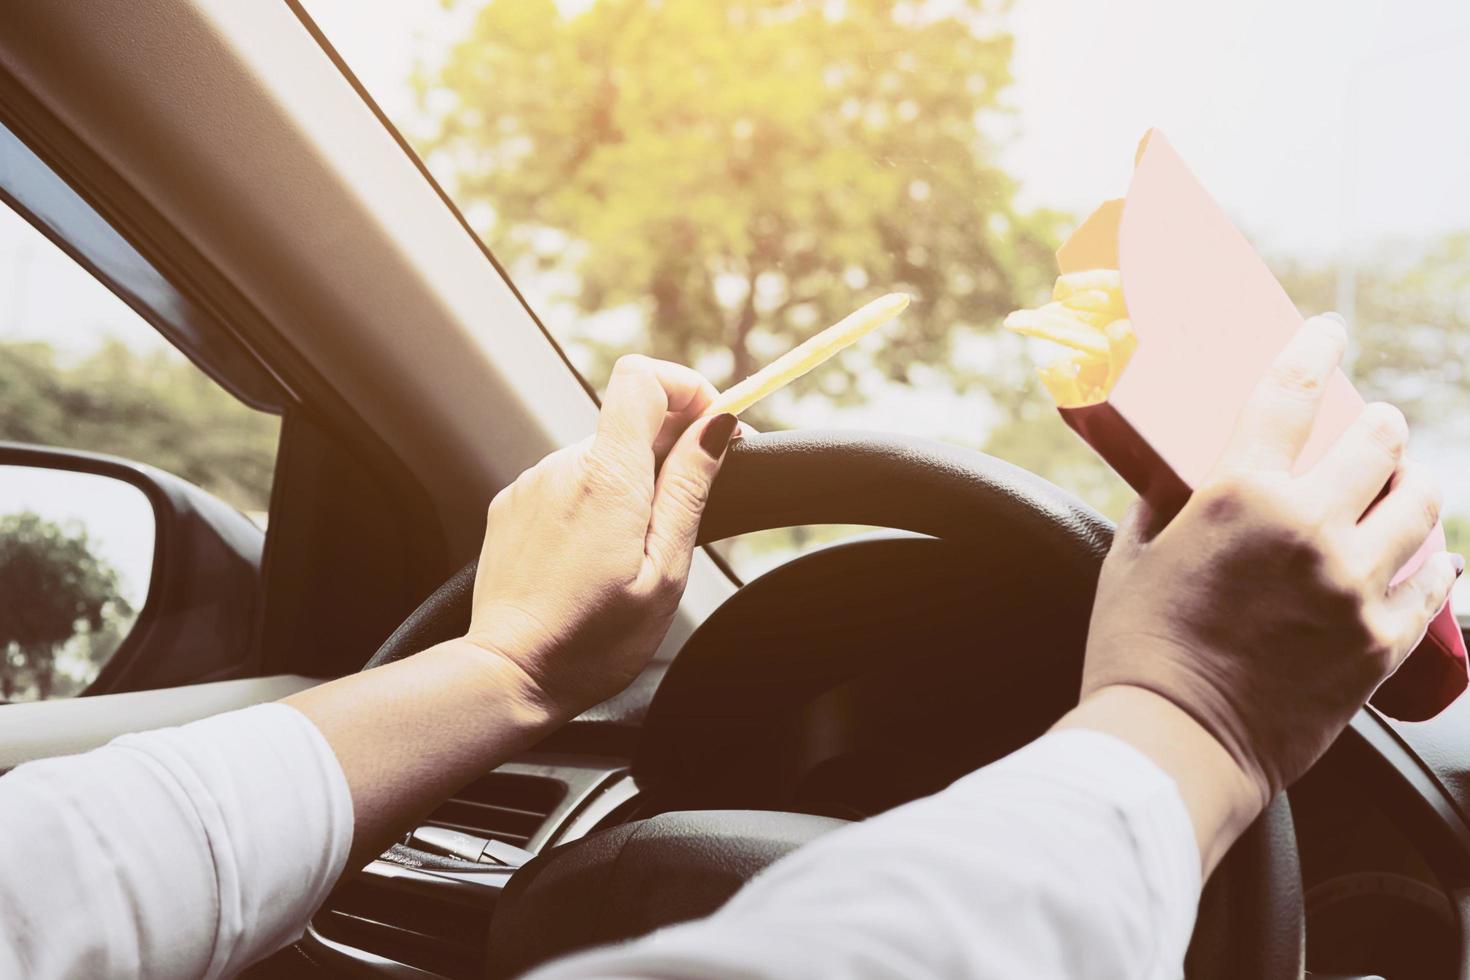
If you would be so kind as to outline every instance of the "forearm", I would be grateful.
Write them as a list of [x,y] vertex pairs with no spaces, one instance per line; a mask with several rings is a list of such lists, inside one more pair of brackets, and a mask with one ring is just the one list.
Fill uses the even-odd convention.
[[1161,696],[1141,688],[1120,685],[1102,688],[1091,694],[1056,724],[1055,730],[1086,729],[1111,734],[1142,752],[1173,780],[1191,818],[1199,848],[1203,878],[1207,878],[1230,847],[1267,804],[1263,791],[1245,775],[1228,752],[1187,713]]
[[354,835],[349,867],[358,867],[382,851],[398,833],[459,788],[541,738],[564,719],[538,696],[536,688],[513,662],[463,640],[452,640],[400,661],[323,684],[287,698],[285,702],[305,714],[325,736],[345,774],[354,806]]

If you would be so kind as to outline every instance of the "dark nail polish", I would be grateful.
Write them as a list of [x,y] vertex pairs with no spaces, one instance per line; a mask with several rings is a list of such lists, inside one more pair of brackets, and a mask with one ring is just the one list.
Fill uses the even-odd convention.
[[735,429],[737,421],[733,414],[726,413],[713,417],[707,424],[699,438],[700,447],[711,457],[717,459],[723,454]]
[[1464,556],[1458,553],[1452,553],[1451,557],[1455,572],[1457,578],[1464,572],[1466,561]]

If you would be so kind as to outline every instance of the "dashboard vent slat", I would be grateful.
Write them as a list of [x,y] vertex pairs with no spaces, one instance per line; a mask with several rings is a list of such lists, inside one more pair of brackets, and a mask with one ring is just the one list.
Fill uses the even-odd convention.
[[[483,960],[491,910],[466,903],[452,891],[436,894],[405,886],[390,879],[374,879],[366,875],[342,881],[313,920],[313,927],[323,938],[403,964],[450,978],[478,978],[484,975]],[[568,784],[559,779],[521,773],[495,771],[472,782],[430,814],[424,823],[496,840],[524,848],[568,795]]]
[[313,926],[323,937],[453,979],[483,976],[481,960],[488,933],[489,916],[483,910],[418,895],[411,898],[384,885],[358,881],[339,885],[325,909],[314,917]]
[[523,847],[538,831],[566,794],[566,786],[558,780],[512,773],[493,772],[465,787],[427,817],[428,824],[493,838]]

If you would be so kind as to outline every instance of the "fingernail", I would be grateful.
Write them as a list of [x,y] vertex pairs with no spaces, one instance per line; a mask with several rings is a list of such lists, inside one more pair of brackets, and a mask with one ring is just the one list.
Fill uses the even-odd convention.
[[707,423],[699,438],[700,447],[712,458],[719,459],[724,452],[736,427],[737,419],[733,414],[724,413],[714,417]]
[[1464,571],[1466,562],[1464,556],[1458,553],[1451,553],[1451,559],[1457,579]]
[[1341,314],[1335,311],[1330,311],[1320,314],[1321,317],[1332,320],[1346,327],[1346,320]]

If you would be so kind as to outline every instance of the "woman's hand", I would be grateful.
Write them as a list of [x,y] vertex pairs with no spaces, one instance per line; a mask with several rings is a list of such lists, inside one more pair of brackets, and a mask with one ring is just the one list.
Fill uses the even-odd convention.
[[1391,581],[1431,532],[1440,509],[1438,489],[1420,468],[1402,460],[1408,433],[1402,414],[1387,404],[1369,405],[1323,457],[1304,474],[1291,472],[1316,419],[1324,388],[1343,355],[1346,339],[1341,322],[1318,317],[1307,323],[1282,353],[1243,411],[1232,444],[1213,475],[1171,520],[1137,504],[1121,524],[1099,581],[1084,668],[1081,703],[1061,724],[1106,731],[1134,744],[1174,777],[1195,824],[1206,874],[1272,796],[1299,777],[1321,756],[1375,689],[1415,647],[1449,593],[1464,560],[1443,551],[1434,555],[1403,581]]
[[546,457],[493,500],[475,585],[470,633],[398,661],[322,684],[285,699],[317,725],[339,759],[353,799],[355,828],[351,867],[362,866],[439,801],[515,754],[536,743],[567,718],[626,687],[647,662],[668,628],[686,581],[704,501],[736,424],[731,415],[700,419],[716,391],[693,370],[639,356],[620,359],[607,389],[595,437]]
[[625,688],[646,664],[667,631],[686,583],[696,536],[707,494],[737,423],[732,415],[699,418],[717,393],[710,383],[692,369],[636,355],[618,360],[608,385],[595,437],[550,455],[498,494],[491,504],[474,588],[472,620],[467,638],[490,656],[504,659],[524,674],[531,695],[557,717],[569,717]]
[[1190,714],[1220,742],[1268,799],[1309,769],[1378,686],[1420,641],[1431,618],[1443,606],[1463,561],[1445,551],[1434,555],[1405,580],[1391,585],[1396,572],[1416,553],[1438,520],[1441,502],[1436,484],[1420,467],[1402,461],[1409,430],[1400,411],[1386,404],[1370,404],[1316,465],[1298,476],[1291,469],[1315,422],[1323,390],[1342,357],[1347,337],[1339,321],[1316,317],[1292,340],[1243,413],[1232,445],[1213,476],[1157,535],[1148,509],[1140,506],[1124,521],[1102,573],[1089,640],[1083,690],[1124,683],[1157,692]]

